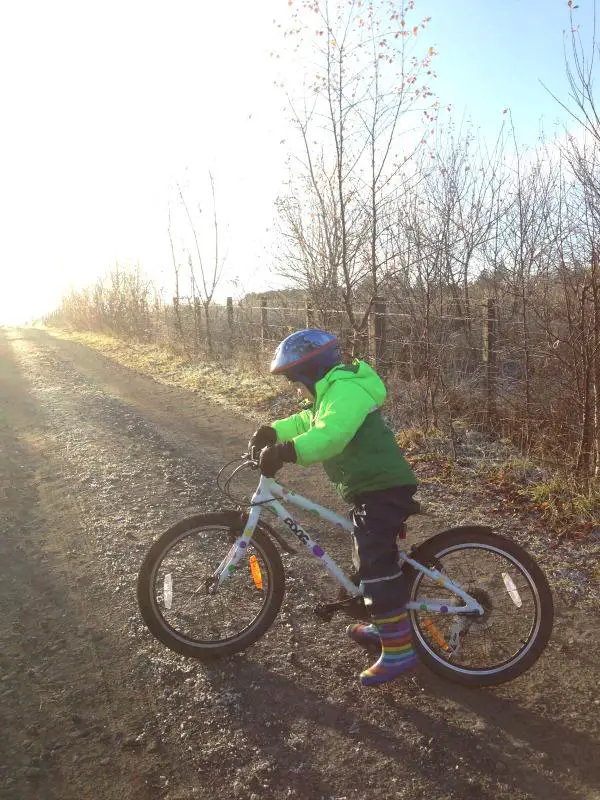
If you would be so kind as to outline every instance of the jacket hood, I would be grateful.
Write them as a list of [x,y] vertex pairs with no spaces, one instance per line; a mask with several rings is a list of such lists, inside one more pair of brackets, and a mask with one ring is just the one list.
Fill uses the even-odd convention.
[[370,365],[360,359],[354,359],[350,365],[338,365],[328,372],[315,386],[317,398],[322,397],[323,393],[334,383],[341,381],[352,381],[363,389],[373,400],[373,404],[379,407],[383,405],[386,398],[387,392],[384,382]]

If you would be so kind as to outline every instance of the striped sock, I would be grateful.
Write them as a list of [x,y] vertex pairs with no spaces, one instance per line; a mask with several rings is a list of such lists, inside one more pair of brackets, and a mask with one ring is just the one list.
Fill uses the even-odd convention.
[[368,646],[372,644],[379,644],[380,640],[378,630],[374,624],[368,624],[360,623],[347,626],[346,632],[350,639],[363,646]]
[[415,668],[417,661],[411,639],[411,630],[407,612],[401,609],[393,611],[373,619],[381,640],[382,652],[378,661],[360,674],[360,681],[363,686],[377,685],[392,680],[410,669]]

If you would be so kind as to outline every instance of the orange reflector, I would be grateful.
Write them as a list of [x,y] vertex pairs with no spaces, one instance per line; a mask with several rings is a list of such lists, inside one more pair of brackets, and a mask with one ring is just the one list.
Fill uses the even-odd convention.
[[261,570],[259,565],[258,560],[255,555],[249,555],[249,566],[251,574],[257,589],[262,590],[263,586]]
[[430,618],[424,618],[422,621],[422,626],[429,634],[432,640],[441,648],[445,651],[449,651],[449,646],[440,630],[437,627]]

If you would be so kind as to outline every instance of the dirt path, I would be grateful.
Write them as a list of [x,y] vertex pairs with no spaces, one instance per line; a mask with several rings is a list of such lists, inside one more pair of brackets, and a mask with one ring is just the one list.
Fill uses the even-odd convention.
[[[169,524],[193,510],[218,508],[223,503],[214,486],[214,471],[246,441],[253,424],[184,390],[166,387],[120,366],[83,346],[31,330],[0,330],[0,773],[0,797],[6,800],[112,798],[315,798],[491,798],[600,799],[599,735],[600,635],[597,606],[557,593],[560,610],[553,640],[541,661],[525,676],[496,690],[464,690],[421,670],[416,678],[371,691],[359,690],[355,677],[365,664],[365,654],[345,642],[342,619],[323,626],[311,612],[327,581],[308,584],[305,562],[288,558],[289,587],[281,616],[264,640],[245,654],[209,667],[176,656],[155,643],[139,620],[134,593],[137,568],[150,541]],[[331,504],[318,472],[292,478],[299,488]],[[416,538],[429,534],[438,521],[422,517],[412,527]],[[332,537],[325,546],[344,559],[346,543]]]

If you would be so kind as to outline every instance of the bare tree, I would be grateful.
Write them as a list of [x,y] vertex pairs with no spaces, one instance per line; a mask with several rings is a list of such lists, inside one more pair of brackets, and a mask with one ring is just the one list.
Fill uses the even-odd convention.
[[[401,154],[401,138],[409,111],[421,112],[432,105],[431,94],[421,73],[431,73],[430,62],[435,52],[430,48],[423,57],[410,56],[417,33],[428,25],[426,19],[411,27],[407,24],[415,2],[393,3],[388,0],[309,0],[294,7],[291,35],[305,34],[317,25],[314,40],[314,73],[304,98],[288,96],[293,125],[299,135],[302,155],[291,162],[293,177],[289,194],[280,200],[281,223],[288,240],[287,258],[295,248],[299,254],[293,261],[302,265],[303,280],[315,286],[315,274],[322,273],[321,283],[339,292],[352,330],[359,335],[365,332],[371,303],[379,288],[381,267],[388,262],[381,249],[386,204],[393,195],[393,183],[415,146],[408,140]],[[280,273],[290,276],[289,262],[278,265]]]
[[585,272],[580,301],[580,315],[582,330],[587,337],[580,348],[584,379],[581,385],[582,425],[577,469],[580,474],[600,476],[600,277],[598,265],[598,255],[600,251],[600,106],[595,90],[594,73],[600,53],[596,32],[596,6],[595,1],[592,29],[588,46],[583,42],[575,14],[576,6],[569,2],[571,27],[570,48],[565,51],[565,65],[571,96],[565,101],[555,98],[580,126],[580,131],[568,135],[562,154],[582,192],[584,206],[583,221],[583,235],[588,247]]
[[[221,255],[220,250],[219,229],[214,178],[211,172],[209,172],[211,194],[212,212],[211,216],[212,236],[207,235],[203,250],[199,235],[199,225],[194,221],[180,184],[177,184],[178,193],[192,233],[195,245],[195,254],[188,250],[188,262],[190,273],[195,320],[199,323],[199,318],[198,310],[201,304],[204,312],[207,349],[212,354],[213,348],[210,319],[210,308],[223,271],[225,260]],[[199,272],[199,281],[197,276]]]
[[187,339],[185,335],[182,317],[180,283],[180,278],[181,266],[178,261],[176,254],[172,231],[172,217],[171,208],[169,205],[168,218],[168,234],[170,246],[175,284],[174,288],[175,290],[173,298],[173,309],[175,316],[175,324],[177,335],[185,352],[189,354],[188,350]]

